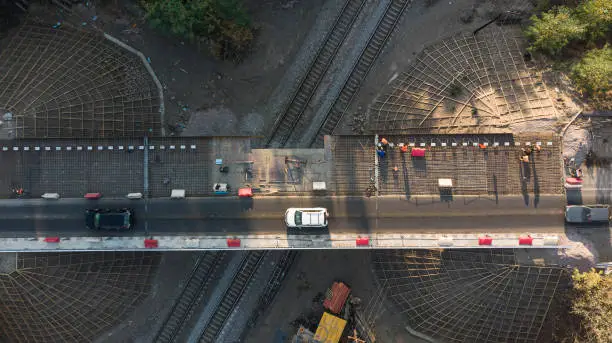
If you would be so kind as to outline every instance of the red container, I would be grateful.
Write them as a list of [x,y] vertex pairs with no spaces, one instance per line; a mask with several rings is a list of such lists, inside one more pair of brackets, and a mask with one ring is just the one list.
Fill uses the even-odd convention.
[[230,247],[239,247],[241,246],[241,242],[240,239],[236,238],[228,238],[227,241],[227,246]]
[[533,241],[533,239],[532,237],[528,235],[529,236],[523,236],[519,237],[519,245],[532,245]]
[[326,298],[323,304],[326,309],[335,314],[340,313],[344,306],[351,290],[348,286],[341,282],[334,282],[332,286],[330,291],[331,297]]
[[154,239],[145,239],[144,242],[145,248],[157,248],[158,246],[158,240]]
[[570,184],[571,185],[578,185],[583,183],[582,179],[576,178],[566,178],[566,183]]
[[424,157],[425,155],[425,149],[421,148],[412,148],[411,151],[411,156],[414,157]]
[[356,245],[359,246],[369,246],[369,237],[358,237],[356,240]]
[[60,242],[60,238],[58,237],[46,237],[44,240],[45,242],[50,243],[58,243]]
[[483,236],[485,237],[479,237],[478,240],[479,245],[492,245],[493,239],[494,238],[487,236]]
[[102,194],[100,193],[86,193],[84,197],[87,199],[98,199],[102,197]]
[[239,188],[238,192],[238,196],[241,197],[252,197],[253,195],[252,188]]

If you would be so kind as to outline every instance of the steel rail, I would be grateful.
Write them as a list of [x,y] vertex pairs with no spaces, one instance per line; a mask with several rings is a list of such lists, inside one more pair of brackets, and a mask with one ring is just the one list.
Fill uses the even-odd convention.
[[225,253],[219,252],[204,252],[197,260],[183,289],[163,323],[156,336],[153,342],[162,343],[166,343],[173,342],[182,330],[185,324],[192,314],[194,307],[208,286],[210,277],[216,268],[220,260],[224,257]]
[[370,71],[375,61],[382,51],[386,43],[396,27],[403,13],[410,1],[408,0],[392,0],[388,5],[384,14],[379,21],[367,44],[353,68],[337,98],[322,122],[318,131],[311,141],[310,146],[322,146],[324,135],[332,134],[339,123],[348,107]]
[[248,251],[230,285],[225,292],[214,313],[206,325],[199,338],[199,342],[204,343],[214,343],[225,325],[228,319],[233,312],[251,281],[263,259],[266,254],[266,250]]
[[340,13],[337,17],[332,28],[325,37],[324,42],[319,49],[316,56],[311,63],[305,76],[300,83],[298,88],[275,122],[266,143],[266,147],[283,147],[290,138],[303,114],[306,110],[320,83],[333,61],[340,47],[345,40],[361,10],[365,4],[366,0],[347,0],[344,5]]

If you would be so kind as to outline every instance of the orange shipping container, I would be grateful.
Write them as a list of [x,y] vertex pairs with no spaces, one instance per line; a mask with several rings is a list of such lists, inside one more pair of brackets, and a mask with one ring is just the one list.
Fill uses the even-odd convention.
[[326,309],[335,314],[339,314],[344,306],[350,292],[350,288],[341,282],[334,282],[331,288],[331,297],[326,298],[323,304]]

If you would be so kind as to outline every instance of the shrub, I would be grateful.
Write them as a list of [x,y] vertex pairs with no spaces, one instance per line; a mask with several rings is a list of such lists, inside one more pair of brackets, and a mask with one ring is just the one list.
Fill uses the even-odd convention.
[[584,342],[605,343],[612,342],[612,276],[606,276],[591,269],[590,271],[582,273],[575,269],[572,275],[573,284],[572,297],[571,314],[579,320],[580,324],[579,341]]
[[530,51],[538,50],[551,55],[556,55],[571,41],[580,39],[584,37],[586,29],[586,25],[581,22],[572,12],[568,7],[561,6],[552,10],[542,13],[541,18],[535,15],[531,17],[532,24],[526,29],[525,33],[531,41]]
[[246,11],[239,0],[141,0],[146,12],[146,17],[152,26],[180,37],[193,41],[205,40],[209,41],[213,54],[219,58],[237,60],[241,59],[247,53],[254,38],[253,29]]
[[577,7],[577,15],[588,27],[587,31],[590,39],[596,39],[605,36],[607,32],[611,30],[612,24],[612,1],[608,0],[588,0]]
[[611,85],[612,79],[612,47],[607,45],[600,49],[594,49],[587,52],[579,62],[572,67],[572,78],[575,84],[580,91],[587,94],[597,96],[601,96],[612,89]]

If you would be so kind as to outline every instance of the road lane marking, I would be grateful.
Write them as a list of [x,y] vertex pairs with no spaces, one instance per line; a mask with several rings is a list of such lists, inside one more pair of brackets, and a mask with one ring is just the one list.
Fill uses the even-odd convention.
[[[554,209],[513,209],[507,210],[499,209],[474,212],[465,211],[429,212],[412,211],[414,212],[400,211],[387,213],[383,212],[370,214],[360,214],[340,212],[334,212],[330,213],[330,219],[353,218],[353,219],[382,218],[423,218],[448,217],[452,218],[457,217],[516,216],[546,216],[557,215],[562,216],[564,212],[562,208]],[[273,213],[269,212],[265,213],[260,213],[248,212],[250,213],[220,214],[211,213],[179,215],[160,215],[153,213],[149,214],[148,219],[153,220],[234,220],[254,219],[274,219],[283,220],[283,212],[279,212]]]

